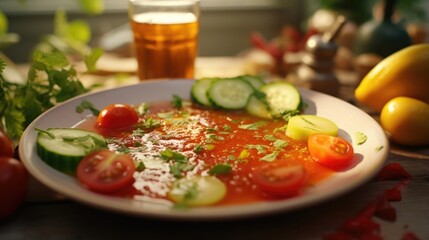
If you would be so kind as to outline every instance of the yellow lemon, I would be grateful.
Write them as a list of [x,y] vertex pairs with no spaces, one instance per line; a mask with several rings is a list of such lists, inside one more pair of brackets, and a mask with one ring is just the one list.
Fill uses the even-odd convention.
[[377,64],[363,79],[355,91],[355,96],[357,100],[363,104],[368,106],[377,111],[381,111],[384,105],[390,100],[395,97],[403,96],[415,98],[429,103],[429,44],[417,44],[403,49],[387,57]]
[[397,97],[390,100],[382,109],[380,117],[380,121],[383,128],[390,133],[390,137],[393,141],[406,146],[418,146],[429,145],[429,104],[409,97]]

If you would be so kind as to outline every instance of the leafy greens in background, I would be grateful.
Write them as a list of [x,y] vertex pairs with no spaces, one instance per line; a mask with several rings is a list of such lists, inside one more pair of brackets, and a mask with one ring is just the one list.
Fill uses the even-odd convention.
[[[56,104],[86,92],[89,91],[82,84],[78,78],[77,70],[72,66],[64,53],[58,51],[48,52],[35,51],[32,58],[32,62],[28,74],[27,82],[24,84],[18,84],[9,82],[4,79],[2,74],[6,66],[4,61],[0,58],[0,125],[8,134],[12,138],[16,139],[20,137],[27,126],[39,115]],[[101,56],[102,49],[95,49],[85,57],[85,63],[88,69],[94,69],[99,56]]]
[[[54,32],[44,37],[31,55],[31,60],[26,83],[18,83],[5,79],[3,74],[5,70],[7,61],[6,56],[0,54],[0,128],[4,129],[11,138],[15,139],[19,139],[25,129],[35,118],[48,109],[59,103],[88,91],[79,80],[77,71],[70,62],[68,58],[83,60],[89,73],[96,70],[96,63],[103,53],[102,49],[91,49],[88,45],[91,38],[91,29],[87,22],[78,19],[69,22],[65,11],[60,10],[56,12],[54,22]],[[84,12],[93,15],[102,13],[104,9],[104,0],[77,0]],[[8,32],[8,24],[7,17],[0,10],[0,48],[9,46],[2,43],[15,44],[19,38],[12,42],[9,37],[14,35]],[[23,5],[27,1],[21,1]]]

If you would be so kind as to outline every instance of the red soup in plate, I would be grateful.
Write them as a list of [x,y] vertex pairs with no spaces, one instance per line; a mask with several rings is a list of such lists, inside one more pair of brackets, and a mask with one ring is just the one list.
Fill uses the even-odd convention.
[[138,199],[142,197],[174,204],[184,204],[189,206],[242,204],[290,198],[302,194],[310,187],[331,176],[334,171],[317,163],[310,155],[306,141],[296,141],[285,135],[285,126],[287,122],[281,119],[275,120],[267,120],[252,116],[244,111],[236,111],[207,108],[186,101],[181,108],[174,108],[169,101],[150,104],[144,115],[139,116],[138,123],[128,127],[117,129],[101,128],[96,117],[89,118],[75,127],[98,132],[107,139],[109,149],[131,156],[136,166],[132,187],[114,194]]

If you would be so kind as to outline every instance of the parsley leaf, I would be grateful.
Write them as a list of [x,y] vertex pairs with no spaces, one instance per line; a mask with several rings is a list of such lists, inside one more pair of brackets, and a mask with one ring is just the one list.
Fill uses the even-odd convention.
[[84,62],[88,70],[88,72],[94,72],[97,70],[96,67],[96,63],[103,53],[103,50],[100,48],[95,48],[88,54],[84,56]]
[[361,145],[365,143],[367,140],[367,135],[362,132],[359,132],[359,131],[355,133],[355,137],[357,144],[357,145]]
[[279,153],[279,151],[275,151],[271,153],[266,155],[259,160],[270,162],[274,161],[277,157]]
[[165,150],[160,152],[160,156],[165,160],[170,161],[168,160],[173,160],[173,161],[185,163],[188,162],[188,158],[184,155],[178,152],[172,150],[168,148]]
[[267,124],[267,122],[265,121],[260,121],[258,122],[257,122],[249,124],[243,124],[238,126],[238,128],[242,129],[251,130],[257,130],[261,127]]
[[94,116],[98,116],[100,112],[98,109],[96,109],[94,105],[90,102],[86,100],[84,100],[77,106],[76,107],[76,112],[81,113],[86,109],[90,110],[91,112]]
[[181,97],[177,95],[173,95],[173,98],[171,102],[172,106],[177,109],[181,109],[183,105],[183,102]]
[[227,164],[217,164],[211,168],[208,172],[209,174],[214,175],[219,175],[231,173],[232,169],[231,165]]
[[135,170],[140,172],[145,170],[146,168],[145,164],[141,161],[137,164],[136,168],[137,169]]

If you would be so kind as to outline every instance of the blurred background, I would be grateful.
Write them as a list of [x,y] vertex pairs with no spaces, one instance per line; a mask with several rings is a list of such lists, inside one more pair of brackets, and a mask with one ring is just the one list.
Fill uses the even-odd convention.
[[[91,45],[95,46],[103,43],[105,48],[113,49],[130,40],[132,36],[129,31],[120,31],[128,29],[127,0],[104,0],[102,13],[85,13],[80,0],[29,0],[25,1],[15,0],[0,0],[0,8],[9,19],[9,32],[17,33],[20,37],[19,44],[15,44],[5,49],[5,53],[13,60],[17,62],[28,61],[29,54],[42,37],[54,31],[54,16],[57,10],[61,9],[66,11],[69,20],[80,19],[87,21],[91,28]],[[259,31],[268,37],[276,36],[284,24],[299,24],[305,15],[307,5],[300,0],[201,0],[202,9],[200,35],[200,56],[206,56],[233,55],[250,46],[249,36],[251,31]],[[108,40],[107,36],[113,37]]]
[[[307,31],[309,18],[319,11],[319,23],[327,22],[329,25],[329,16],[323,16],[321,9],[331,10],[345,14],[356,24],[360,24],[372,18],[373,7],[377,4],[377,0],[256,0],[201,0],[201,8],[202,6],[199,56],[228,56],[237,54],[251,46],[250,37],[251,33],[256,31],[261,33],[266,39],[271,39],[279,35],[283,27],[287,25],[295,26],[301,31]],[[7,16],[9,24],[8,32],[19,34],[19,42],[8,47],[4,51],[13,61],[18,62],[28,61],[30,53],[38,42],[45,36],[54,32],[54,21],[55,13],[59,10],[65,10],[68,20],[81,19],[87,22],[91,29],[90,45],[95,46],[102,44],[106,50],[118,48],[132,38],[128,30],[127,0],[105,0],[101,1],[93,0],[88,1],[76,0],[0,0],[0,9]],[[417,23],[423,27],[420,31],[427,30],[426,11],[429,7],[429,0],[400,0],[398,5],[402,13],[402,23]]]
[[[414,43],[428,42],[429,23],[427,15],[429,11],[429,0],[259,0],[201,0],[201,14],[199,42],[199,57],[240,56],[251,60],[253,70],[247,73],[257,73],[259,68],[271,68],[267,70],[284,75],[290,66],[301,61],[301,55],[293,54],[305,52],[305,43],[309,36],[329,30],[334,24],[337,16],[342,15],[349,20],[342,28],[337,40],[339,47],[337,57],[338,69],[354,70],[361,52],[356,52],[356,41],[359,30],[363,25],[371,21],[381,21],[385,14],[385,2],[396,3],[391,18],[395,28],[404,29]],[[128,57],[132,57],[132,35],[129,27],[127,14],[128,0],[0,0],[0,51],[12,61],[19,64],[29,62],[32,52],[36,49],[49,50],[58,49],[64,52],[71,52],[71,55],[84,54],[89,48],[100,47],[107,53]],[[361,59],[364,65],[368,63],[371,68],[384,57],[381,51],[365,55]],[[387,32],[382,37],[375,36],[383,46],[398,41],[388,39],[391,28],[383,26]],[[278,51],[283,53],[280,60],[275,58]],[[275,62],[281,62],[280,73]]]

